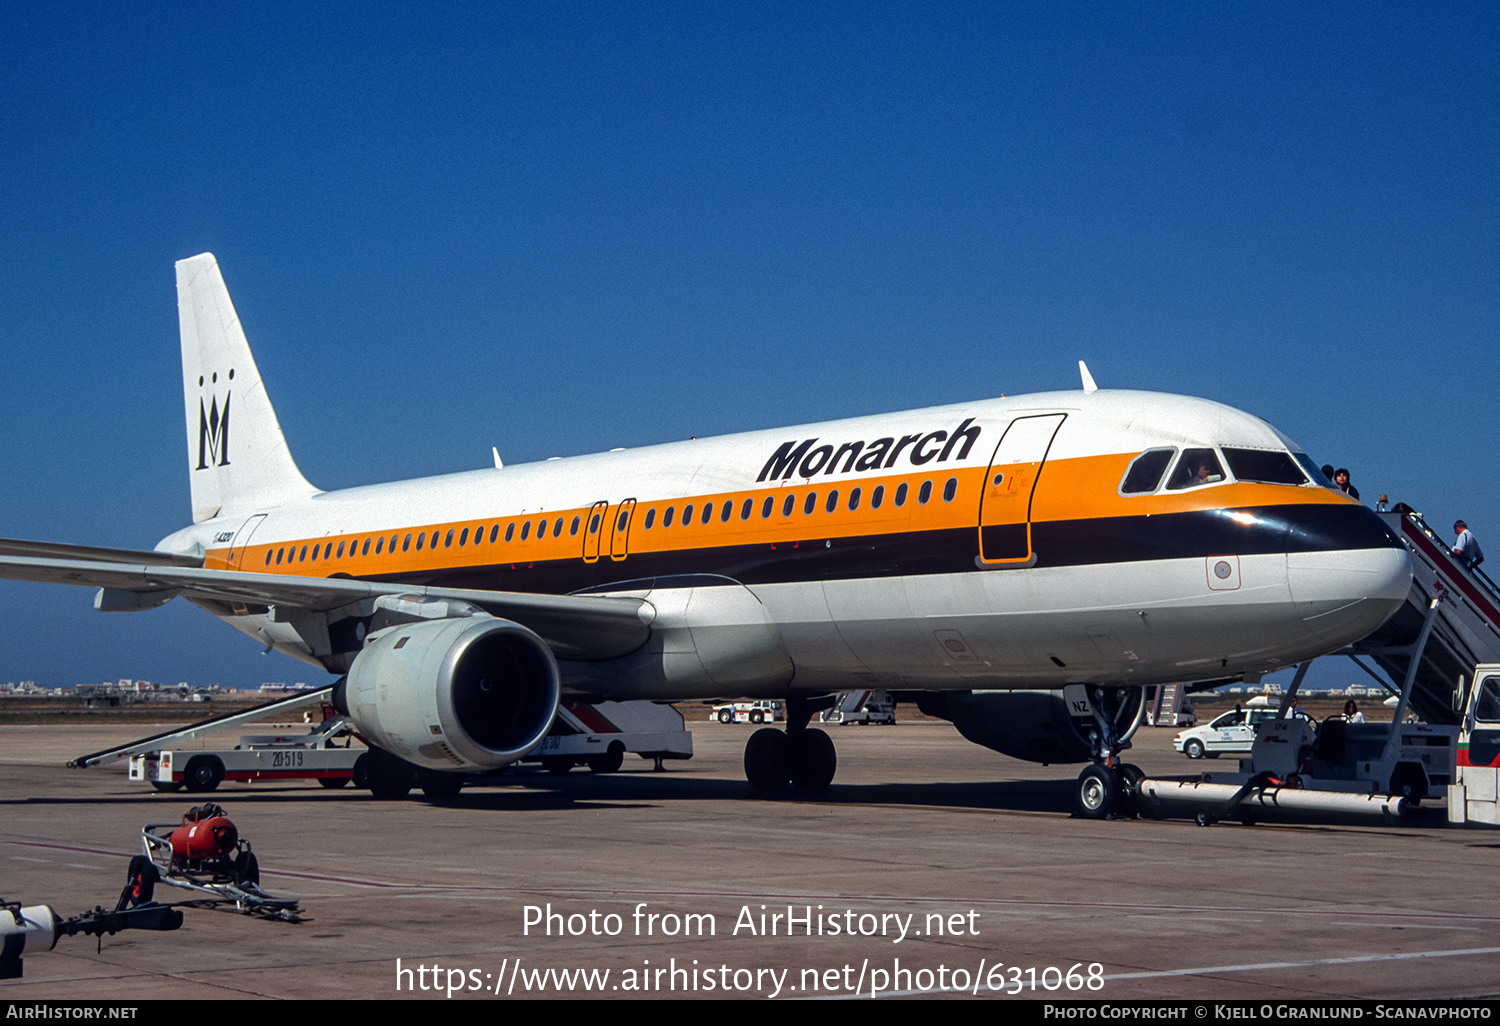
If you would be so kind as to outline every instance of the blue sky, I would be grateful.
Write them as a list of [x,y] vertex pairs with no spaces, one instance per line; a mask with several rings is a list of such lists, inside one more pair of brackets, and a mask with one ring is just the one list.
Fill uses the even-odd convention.
[[[1492,550],[1500,546],[1496,433],[1487,415],[1500,379],[1500,8],[1492,4],[323,4],[42,4],[0,3],[0,344],[3,348],[0,535],[143,548],[189,520],[172,261],[207,250],[216,253],[299,464],[323,488],[486,466],[494,444],[508,463],[795,422],[1078,385],[1075,360],[1086,359],[1099,384],[1218,398],[1271,420],[1322,462],[1349,467],[1366,500],[1386,491],[1446,525],[1462,515]],[[179,602],[150,614],[93,614],[87,589],[0,584],[0,679],[67,685],[125,676],[233,684],[321,678]]]

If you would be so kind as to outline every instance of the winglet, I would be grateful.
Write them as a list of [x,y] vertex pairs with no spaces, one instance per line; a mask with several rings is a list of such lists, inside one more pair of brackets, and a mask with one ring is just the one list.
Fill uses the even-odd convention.
[[1082,388],[1085,393],[1093,393],[1099,389],[1084,362],[1081,359],[1078,363],[1082,381]]

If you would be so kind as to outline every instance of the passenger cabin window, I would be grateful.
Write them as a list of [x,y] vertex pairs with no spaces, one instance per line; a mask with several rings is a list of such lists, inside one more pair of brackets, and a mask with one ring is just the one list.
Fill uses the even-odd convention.
[[742,521],[750,519],[753,511],[754,501],[752,498],[746,498],[743,503],[740,517]]
[[857,510],[860,504],[861,490],[858,486],[851,490],[849,498],[848,507],[851,512]]
[[[570,536],[576,536],[580,526],[581,520],[580,516],[575,515],[571,523],[570,530]],[[493,542],[493,533],[491,539]]]
[[829,492],[825,507],[825,512],[832,513],[836,511],[838,503],[839,493],[837,489],[834,489]]
[[811,514],[816,507],[817,500],[817,496],[816,492],[810,492],[805,499],[803,511],[804,515]]
[[764,501],[761,513],[762,519],[770,518],[774,505],[774,496],[767,496]]
[[643,525],[645,530],[649,530],[653,528],[655,517],[655,511],[654,508],[648,510]]
[[903,506],[906,500],[908,489],[908,485],[903,482],[897,487],[894,497],[894,504],[898,507]]
[[690,503],[684,506],[681,523],[685,527],[691,525],[694,509],[694,505]]
[[794,507],[795,501],[795,494],[788,494],[784,501],[782,511],[783,516],[790,516]]
[[1169,479],[1167,487],[1170,490],[1180,490],[1224,481],[1225,477],[1223,469],[1214,450],[1208,448],[1185,449]]
[[1287,452],[1240,448],[1223,447],[1222,451],[1231,472],[1237,480],[1273,484],[1301,485],[1307,483],[1307,479],[1293,458]]
[[950,503],[955,497],[958,483],[956,478],[949,478],[945,485],[943,493],[943,500]]
[[513,522],[507,525],[505,535],[505,540],[507,543],[512,541],[515,529],[515,523]]
[[705,525],[709,523],[712,517],[714,506],[713,502],[709,502],[704,504],[701,517],[701,523]]
[[733,513],[733,502],[730,500],[723,503],[720,516],[721,523],[729,521]]
[[932,491],[932,482],[929,480],[923,482],[919,490],[918,500],[920,504],[926,504],[930,499]]
[[1176,451],[1174,447],[1148,450],[1138,456],[1130,463],[1119,489],[1120,493],[1125,495],[1154,493],[1160,485],[1162,478]]
[[675,507],[669,506],[663,514],[663,524],[664,528],[670,528],[673,522]]
[[877,485],[872,493],[870,505],[872,509],[878,509],[882,505],[885,492],[885,485]]

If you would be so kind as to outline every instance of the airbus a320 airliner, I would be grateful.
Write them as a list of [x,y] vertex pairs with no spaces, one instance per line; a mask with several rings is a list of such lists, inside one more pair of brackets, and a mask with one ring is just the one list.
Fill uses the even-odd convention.
[[808,722],[836,691],[890,689],[951,720],[967,738],[1023,760],[1082,762],[1079,811],[1107,815],[1122,784],[1118,757],[1139,714],[1142,685],[1233,680],[1295,664],[1366,636],[1400,606],[1411,584],[1407,550],[1370,510],[1330,487],[1303,451],[1265,421],[1215,402],[1173,395],[1097,389],[1083,367],[1083,388],[690,441],[327,492],[308,484],[293,461],[214,258],[206,253],[176,264],[193,522],[145,553],[15,541],[0,543],[0,576],[97,587],[100,611],[148,610],[181,595],[266,645],[340,676],[336,702],[378,753],[370,784],[416,770],[435,785],[513,762],[546,736],[563,693],[597,699],[784,698],[788,728],[758,730],[745,747],[746,776],[756,789],[826,788],[836,772],[833,742]]

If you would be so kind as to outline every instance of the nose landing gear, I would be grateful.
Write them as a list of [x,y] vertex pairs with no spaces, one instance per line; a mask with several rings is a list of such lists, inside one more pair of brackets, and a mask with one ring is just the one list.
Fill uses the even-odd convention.
[[1137,800],[1138,784],[1146,776],[1138,767],[1119,761],[1120,753],[1131,747],[1130,739],[1143,720],[1145,710],[1144,687],[1117,688],[1089,687],[1089,694],[1096,728],[1090,735],[1093,763],[1080,772],[1074,791],[1074,811],[1076,816],[1087,819],[1103,819],[1113,815],[1132,818],[1139,810]]

